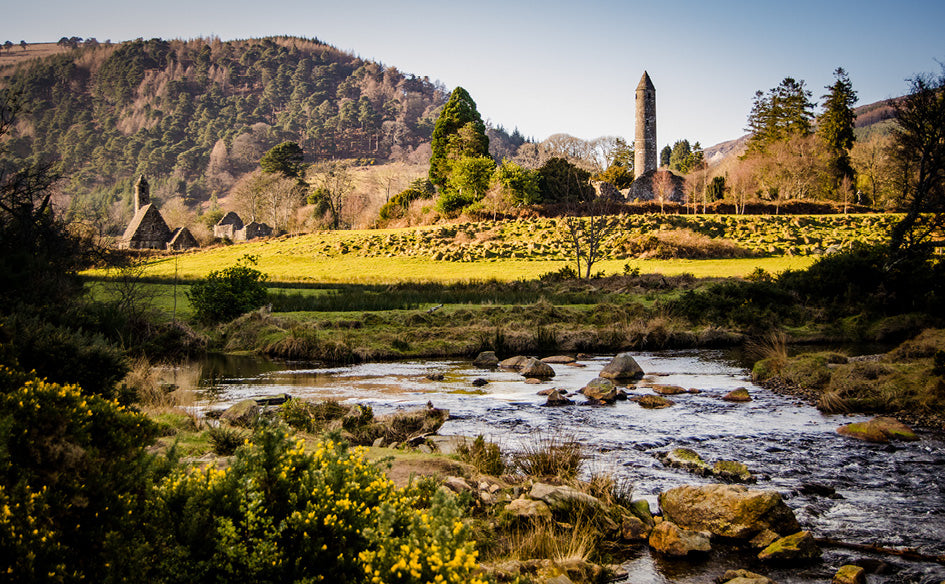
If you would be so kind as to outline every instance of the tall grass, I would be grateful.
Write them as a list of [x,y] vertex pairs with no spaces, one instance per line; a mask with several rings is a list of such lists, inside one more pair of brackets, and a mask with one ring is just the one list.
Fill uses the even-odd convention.
[[538,434],[533,441],[524,444],[522,450],[513,457],[513,467],[518,471],[527,476],[538,477],[554,477],[562,479],[574,479],[581,469],[586,458],[582,446],[573,436],[555,433],[553,434]]

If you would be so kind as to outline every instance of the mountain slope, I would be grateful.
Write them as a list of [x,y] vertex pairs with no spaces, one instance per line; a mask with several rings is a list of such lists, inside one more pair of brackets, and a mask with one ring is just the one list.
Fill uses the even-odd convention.
[[2,84],[18,96],[23,107],[7,146],[13,156],[27,160],[58,159],[56,169],[72,181],[67,190],[103,210],[128,191],[134,175],[147,174],[159,198],[180,195],[195,202],[226,191],[238,176],[257,167],[259,157],[274,145],[287,140],[300,142],[309,160],[337,158],[402,158],[430,139],[437,114],[448,95],[441,85],[338,50],[319,41],[287,37],[222,42],[218,39],[177,40],[143,39],[112,45],[86,46],[23,63]]

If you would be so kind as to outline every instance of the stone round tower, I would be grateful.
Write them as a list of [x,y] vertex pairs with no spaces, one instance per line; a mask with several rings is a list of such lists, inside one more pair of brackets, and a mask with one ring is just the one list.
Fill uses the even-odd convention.
[[140,210],[142,208],[150,204],[149,189],[149,184],[144,175],[141,175],[134,185],[134,211],[136,215]]
[[656,101],[656,93],[655,88],[647,72],[645,71],[636,89],[635,96],[636,117],[635,122],[635,142],[634,173],[637,178],[647,172],[657,170]]

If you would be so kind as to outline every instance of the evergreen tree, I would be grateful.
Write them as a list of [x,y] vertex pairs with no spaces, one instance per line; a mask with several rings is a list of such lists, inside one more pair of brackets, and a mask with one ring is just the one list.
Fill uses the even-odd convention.
[[746,130],[752,134],[748,144],[748,151],[763,152],[769,145],[797,135],[805,136],[811,134],[812,128],[814,103],[810,101],[811,92],[805,88],[805,83],[786,76],[778,86],[769,90],[767,94],[757,90],[755,95]]
[[671,159],[672,152],[672,148],[667,144],[660,152],[660,167],[664,167],[669,166]]
[[263,171],[267,173],[278,173],[288,178],[301,178],[304,167],[304,154],[302,149],[296,142],[284,142],[269,150],[260,160],[260,166]]
[[434,127],[431,146],[432,150],[429,175],[431,183],[442,189],[447,186],[453,161],[462,157],[470,157],[489,156],[489,140],[485,133],[485,126],[473,100],[465,89],[457,87],[444,107]]
[[853,107],[857,100],[857,96],[844,68],[837,68],[834,73],[835,81],[832,85],[826,87],[828,93],[824,95],[824,110],[818,118],[817,132],[824,142],[831,158],[830,165],[836,187],[845,176],[852,181],[854,172],[851,165],[849,152],[855,141],[854,124],[856,116]]

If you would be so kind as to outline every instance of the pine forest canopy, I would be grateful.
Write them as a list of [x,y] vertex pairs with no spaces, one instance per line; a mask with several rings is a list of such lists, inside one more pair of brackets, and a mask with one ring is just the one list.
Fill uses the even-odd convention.
[[434,123],[447,96],[442,85],[340,51],[317,40],[283,37],[261,39],[223,42],[217,39],[177,40],[143,39],[112,45],[88,45],[22,65],[0,83],[21,101],[18,123],[8,145],[13,156],[27,163],[55,157],[57,171],[72,180],[68,190],[80,197],[92,197],[102,210],[129,190],[133,177],[140,175],[174,181],[174,191],[192,200],[203,200],[231,186],[236,176],[257,168],[261,155],[281,142],[296,142],[304,151],[307,159],[402,157],[431,139]]

